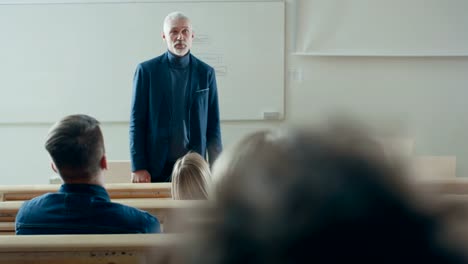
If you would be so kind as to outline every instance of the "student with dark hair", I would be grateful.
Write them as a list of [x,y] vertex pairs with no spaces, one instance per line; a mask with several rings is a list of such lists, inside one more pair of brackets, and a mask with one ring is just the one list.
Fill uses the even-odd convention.
[[159,223],[157,219],[144,211],[117,203],[112,203],[104,187],[103,172],[107,167],[103,136],[97,120],[92,117],[84,115],[72,115],[64,118],[55,124],[51,129],[46,140],[45,147],[52,159],[52,167],[60,176],[64,183],[57,193],[48,193],[25,202],[16,216],[16,234],[20,235],[33,234],[102,234],[125,233],[159,233]]
[[456,244],[456,240],[447,233],[449,226],[443,216],[434,214],[421,197],[405,180],[404,171],[386,160],[378,144],[363,132],[341,126],[336,126],[332,129],[311,130],[307,129],[257,132],[245,138],[236,145],[222,153],[213,167],[214,197],[217,207],[214,223],[202,232],[202,239],[196,243],[202,246],[191,256],[195,263],[209,264],[214,263],[340,263],[344,262],[365,263],[465,263],[466,257]]

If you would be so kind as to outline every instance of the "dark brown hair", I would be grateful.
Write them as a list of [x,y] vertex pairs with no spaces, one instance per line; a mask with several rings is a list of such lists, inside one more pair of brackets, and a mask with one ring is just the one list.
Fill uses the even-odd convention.
[[70,115],[57,122],[51,129],[46,140],[45,147],[49,153],[60,175],[64,180],[71,179],[78,177],[82,179],[90,178],[96,175],[100,169],[100,162],[105,152],[103,137],[98,121],[94,118],[86,115]]

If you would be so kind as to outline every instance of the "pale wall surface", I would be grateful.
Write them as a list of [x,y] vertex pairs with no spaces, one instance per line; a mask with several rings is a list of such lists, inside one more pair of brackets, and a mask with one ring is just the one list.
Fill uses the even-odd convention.
[[[468,133],[468,121],[464,109],[468,95],[468,57],[438,58],[370,57],[330,57],[292,56],[293,20],[292,1],[286,1],[286,48],[286,68],[287,74],[285,92],[286,117],[284,121],[278,122],[257,121],[253,122],[222,122],[223,139],[225,146],[229,146],[247,133],[263,128],[276,127],[290,123],[314,123],[332,113],[343,112],[355,114],[374,126],[383,127],[387,134],[392,137],[412,138],[414,142],[414,153],[420,155],[452,155],[457,157],[457,176],[468,176],[468,142],[464,139]],[[43,146],[44,139],[51,124],[32,124],[8,125],[2,124],[0,128],[0,169],[3,175],[0,184],[46,184],[51,173],[48,157]],[[128,123],[103,123],[108,158],[116,160],[129,159],[128,140]]]

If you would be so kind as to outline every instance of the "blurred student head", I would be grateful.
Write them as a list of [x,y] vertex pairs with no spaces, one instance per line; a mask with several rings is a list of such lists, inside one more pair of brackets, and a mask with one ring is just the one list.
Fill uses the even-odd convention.
[[174,166],[172,174],[172,197],[176,200],[200,200],[207,199],[208,195],[208,186],[211,182],[211,175],[209,166],[205,160],[198,153],[190,152],[177,160]]
[[103,136],[99,123],[95,118],[85,115],[69,115],[54,124],[50,130],[46,140],[45,147],[52,159],[52,167],[62,178],[65,183],[102,183],[101,174],[102,170],[107,168]]
[[218,208],[215,222],[205,233],[201,250],[195,263],[335,263],[343,261],[408,263],[411,259],[420,263],[462,263],[457,251],[448,244],[449,238],[444,235],[444,222],[431,213],[428,207],[419,202],[417,195],[405,181],[404,170],[387,162],[379,145],[364,132],[352,127],[334,125],[318,129],[299,129],[257,132],[248,136],[231,148],[224,151],[213,167],[214,195]]

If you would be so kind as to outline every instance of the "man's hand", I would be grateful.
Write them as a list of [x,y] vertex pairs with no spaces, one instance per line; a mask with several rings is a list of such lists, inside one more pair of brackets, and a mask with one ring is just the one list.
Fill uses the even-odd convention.
[[139,170],[132,173],[132,183],[150,183],[151,181],[151,177],[150,173],[146,170]]

